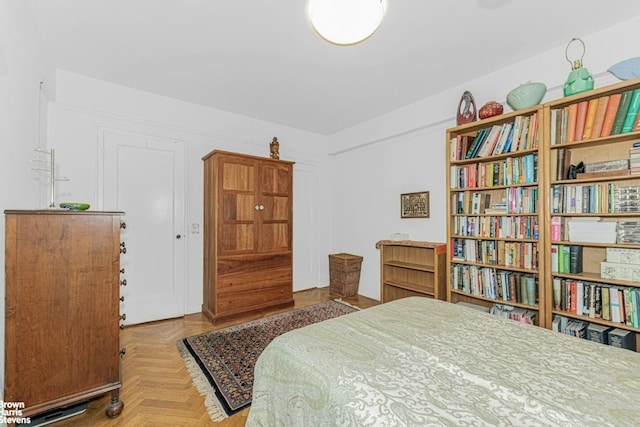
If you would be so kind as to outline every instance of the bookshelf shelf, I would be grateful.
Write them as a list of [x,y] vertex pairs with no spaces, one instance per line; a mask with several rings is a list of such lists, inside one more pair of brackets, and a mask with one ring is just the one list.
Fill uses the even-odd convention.
[[434,272],[435,270],[434,265],[425,265],[419,264],[400,261],[394,260],[388,260],[385,265],[394,267],[398,267],[411,270],[415,270],[429,272]]
[[[635,177],[634,175],[630,175],[617,176],[613,176],[605,178],[587,178],[568,180],[569,179],[561,180],[552,180],[551,183],[553,185],[559,184],[572,185],[587,184],[603,182],[626,181]],[[585,212],[581,214],[586,214]],[[640,177],[640,175],[637,176]]]
[[494,299],[486,297],[479,295],[469,295],[468,293],[458,290],[451,290],[451,294],[456,294],[464,298],[464,301],[467,301],[467,298],[471,296],[472,297],[477,300],[484,301],[492,305],[495,304],[500,304],[509,305],[515,307],[523,308],[528,309],[536,309],[539,307],[536,305],[532,306],[527,304],[524,304],[512,301],[505,300],[499,299]]
[[[623,218],[628,217],[630,218],[637,217],[640,213],[636,212],[629,212],[607,213],[569,213],[559,212],[557,213],[552,213],[552,216],[557,217],[555,216],[562,217],[582,217],[587,218],[591,217],[604,218],[608,217],[615,218]],[[587,243],[586,241],[582,243]]]
[[472,266],[483,268],[490,268],[496,270],[506,270],[525,273],[534,274],[538,273],[538,269],[532,269],[513,266],[498,265],[487,263],[476,262],[470,261],[463,259],[451,258],[452,263],[457,265],[461,265]]
[[434,297],[435,293],[433,290],[430,290],[424,286],[421,286],[415,283],[410,282],[394,281],[385,281],[383,286],[402,289],[422,294],[430,297]]
[[503,238],[487,236],[476,236],[456,235],[452,235],[449,237],[460,239],[484,240],[489,241],[493,241],[516,242],[514,241],[521,242],[537,242],[537,239],[531,239],[512,237],[508,238],[508,237]]
[[618,280],[614,279],[602,278],[600,273],[586,272],[581,273],[577,274],[566,273],[562,273],[552,272],[553,276],[556,277],[574,280],[583,281],[597,282],[610,285],[626,287],[637,287],[640,285],[639,283],[625,280]]
[[473,190],[475,191],[502,190],[509,188],[526,187],[537,187],[539,183],[535,182],[530,183],[523,183],[508,185],[481,186],[467,187],[455,189],[451,190],[461,192]]
[[[610,321],[600,320],[596,323],[613,328],[617,328],[631,331],[635,333],[640,333],[640,328],[636,328],[628,325]],[[588,316],[575,314],[560,310],[552,310],[552,315],[557,315],[574,318],[575,319],[591,323],[593,322],[593,318]]]
[[[450,162],[451,166],[455,166],[464,165],[472,163],[477,163],[477,157],[472,159],[453,160]],[[505,159],[513,156],[510,152],[505,154],[499,154],[491,156],[492,161],[497,161]],[[524,155],[528,154],[537,153],[538,149],[524,149],[518,151],[518,155]],[[491,119],[486,119],[489,120]]]
[[[629,249],[637,248],[637,245],[627,244],[608,243],[586,242],[575,241],[559,240],[552,240],[550,244],[572,245],[570,244],[579,245],[584,247],[605,248],[631,248]],[[602,214],[597,216],[603,216]]]

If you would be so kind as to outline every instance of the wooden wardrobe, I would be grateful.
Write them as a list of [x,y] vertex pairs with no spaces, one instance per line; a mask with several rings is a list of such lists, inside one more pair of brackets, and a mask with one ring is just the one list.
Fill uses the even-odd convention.
[[204,288],[202,311],[212,322],[268,308],[293,306],[292,273],[292,190],[293,162],[259,157],[215,150],[204,157]]
[[112,400],[106,411],[110,418],[119,415],[125,405],[118,399],[121,385],[120,365],[119,320],[120,253],[127,251],[120,242],[121,212],[42,210],[5,211],[5,261],[6,293],[5,324],[5,379],[4,402],[24,402],[23,416],[29,417],[86,401],[111,391]]

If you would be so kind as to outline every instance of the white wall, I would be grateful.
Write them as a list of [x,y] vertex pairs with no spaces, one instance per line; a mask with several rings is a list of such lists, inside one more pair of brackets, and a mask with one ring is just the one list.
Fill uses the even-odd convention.
[[[275,135],[279,138],[281,159],[296,161],[294,173],[294,245],[296,256],[294,260],[294,277],[301,278],[294,283],[294,290],[316,287],[319,282],[319,253],[326,254],[330,243],[329,199],[328,164],[326,152],[327,137],[155,95],[64,71],[58,69],[56,103],[51,104],[49,114],[49,146],[55,148],[59,176],[69,177],[70,181],[58,183],[57,200],[74,200],[85,201],[100,208],[97,191],[99,154],[98,150],[99,128],[107,128],[183,141],[186,147],[187,193],[186,219],[185,230],[191,230],[191,224],[198,224],[202,230],[203,201],[203,173],[202,157],[213,149],[224,150],[269,157],[269,144]],[[187,233],[187,279],[186,312],[198,312],[202,307],[202,234]],[[295,225],[308,223],[308,216],[313,214],[317,228],[307,229]],[[316,209],[309,209],[309,195]]]
[[[446,148],[445,133],[447,128],[455,126],[455,116],[460,97],[465,90],[471,90],[478,108],[488,101],[495,100],[505,105],[505,111],[511,111],[505,101],[507,92],[526,81],[543,81],[549,88],[543,102],[562,97],[562,85],[572,68],[565,58],[565,44],[546,53],[453,88],[447,88],[437,95],[345,130],[331,136],[329,154],[332,159],[333,236],[331,249],[333,253],[348,252],[363,256],[359,293],[377,299],[380,295],[379,251],[375,249],[375,243],[397,232],[409,233],[411,240],[446,241],[446,193],[445,184]],[[608,67],[624,59],[638,55],[637,42],[640,37],[640,17],[591,35],[577,35],[587,44],[584,64],[596,78],[596,87],[620,81],[605,71]],[[400,193],[430,190],[430,219],[400,219],[399,208]]]
[[[25,3],[19,0],[1,0],[0,5],[0,118],[0,183],[0,205],[3,210],[33,208],[38,205],[40,196],[40,186],[35,174],[31,169],[34,150],[40,143],[40,123],[45,130],[47,96],[40,97],[40,81],[46,81],[46,90],[50,91],[55,87],[53,69],[47,62],[38,33]],[[2,336],[0,343],[0,397],[4,394],[4,337],[5,277],[3,273],[0,280],[0,329]],[[0,245],[0,270],[4,272],[5,250],[4,236],[5,218],[1,214],[0,225],[2,239]],[[45,113],[42,121],[39,120],[40,105]]]

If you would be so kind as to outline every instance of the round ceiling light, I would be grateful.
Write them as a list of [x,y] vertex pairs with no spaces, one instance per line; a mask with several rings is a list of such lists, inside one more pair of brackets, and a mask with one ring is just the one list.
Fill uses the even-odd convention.
[[349,45],[358,43],[370,37],[379,27],[383,19],[386,8],[386,0],[308,0],[308,12],[312,25],[321,37],[332,43],[340,45]]

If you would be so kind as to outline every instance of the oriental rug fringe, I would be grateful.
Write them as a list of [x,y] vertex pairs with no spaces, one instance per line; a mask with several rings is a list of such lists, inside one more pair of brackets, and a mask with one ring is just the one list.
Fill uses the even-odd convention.
[[250,406],[252,397],[253,373],[256,361],[261,353],[274,338],[286,332],[356,311],[358,308],[340,300],[331,300],[322,303],[281,313],[260,319],[189,337],[178,340],[178,348],[192,377],[194,385],[205,398],[205,405],[213,421],[220,421]]

